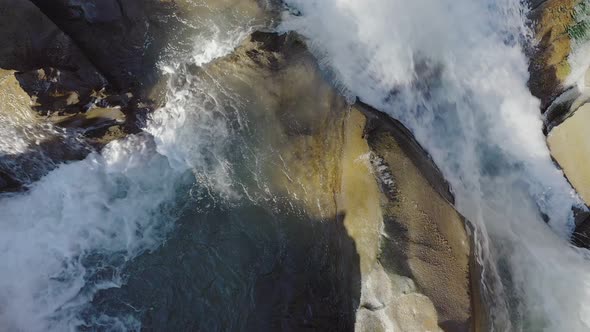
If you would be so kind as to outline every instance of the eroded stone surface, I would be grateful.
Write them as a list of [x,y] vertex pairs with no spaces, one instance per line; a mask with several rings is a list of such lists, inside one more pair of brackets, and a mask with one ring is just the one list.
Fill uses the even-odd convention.
[[[314,60],[296,34],[255,33],[231,54],[204,66],[190,66],[176,79],[182,83],[189,82],[197,94],[204,93],[203,106],[211,116],[223,117],[235,141],[228,164],[233,178],[256,208],[232,207],[233,211],[217,211],[213,204],[210,217],[183,216],[181,230],[161,249],[131,264],[132,279],[126,286],[99,294],[95,304],[106,311],[122,302],[135,306],[149,306],[142,317],[145,326],[156,329],[171,323],[195,329],[210,329],[244,327],[248,330],[333,330],[388,331],[394,326],[410,332],[422,329],[463,331],[471,315],[468,268],[469,243],[463,228],[463,221],[448,202],[424,178],[395,138],[386,138],[395,148],[389,152],[403,164],[391,164],[389,172],[394,176],[395,199],[382,190],[380,174],[373,161],[378,157],[372,140],[376,127],[367,132],[367,117],[355,106],[349,105],[323,78]],[[163,284],[154,290],[145,280],[164,279],[177,268],[188,286],[202,296],[194,297],[180,294],[174,285]],[[157,267],[164,258],[174,256],[172,252],[184,252],[176,264],[167,264],[166,272]],[[390,228],[401,222],[410,230],[409,237]],[[172,298],[182,300],[182,309],[170,303]],[[393,247],[394,239],[401,239],[403,246]],[[151,296],[147,299],[140,297],[148,288]],[[225,319],[219,320],[219,312],[226,312]],[[396,264],[398,259],[411,268]],[[443,295],[443,287],[453,294]]]
[[[424,170],[434,172],[429,163],[427,154],[422,152],[423,161],[419,163],[411,159],[412,150],[421,148],[413,144],[411,136],[402,137],[395,127],[386,125],[390,121],[382,117],[382,121],[373,124],[367,134],[367,139],[376,158],[381,160],[376,164],[389,168],[388,174],[394,194],[382,196],[384,227],[384,234],[381,249],[380,262],[387,271],[394,271],[403,276],[413,279],[419,290],[431,300],[438,314],[439,325],[445,330],[460,331],[468,331],[472,329],[474,312],[472,305],[470,260],[471,250],[471,240],[465,228],[465,221],[443,197],[434,188],[423,174]],[[444,180],[436,187],[444,188]]]

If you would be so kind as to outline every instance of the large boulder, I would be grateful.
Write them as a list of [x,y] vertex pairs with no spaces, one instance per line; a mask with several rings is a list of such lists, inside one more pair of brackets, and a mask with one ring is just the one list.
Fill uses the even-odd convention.
[[[362,331],[374,331],[374,326],[396,326],[406,331],[413,331],[439,328],[448,331],[469,331],[475,328],[475,311],[472,305],[472,281],[479,287],[477,275],[471,275],[472,261],[471,241],[465,220],[454,210],[448,185],[428,155],[403,125],[361,103],[351,105],[325,80],[314,59],[296,34],[279,35],[257,32],[238,49],[225,58],[205,67],[206,74],[244,99],[247,119],[261,149],[257,154],[257,162],[268,166],[269,184],[273,192],[284,192],[311,217],[330,223],[343,222],[344,228],[353,241],[358,261],[360,284],[345,282],[338,290],[334,298],[350,297],[360,291],[358,302],[355,295],[355,329]],[[290,306],[286,299],[277,298],[276,307]],[[356,275],[351,270],[344,276]],[[422,312],[416,317],[412,312]]]
[[[438,324],[444,331],[471,331],[485,328],[480,323],[485,314],[480,311],[481,301],[477,296],[479,284],[477,276],[473,274],[476,267],[473,258],[472,245],[468,223],[452,206],[453,197],[444,178],[428,154],[417,142],[412,135],[402,124],[370,107],[361,103],[355,107],[361,110],[368,120],[365,130],[365,137],[371,149],[371,163],[381,188],[381,206],[384,223],[380,245],[380,252],[377,269],[382,267],[392,275],[391,279],[402,284],[395,286],[404,290],[403,294],[393,294],[394,301],[384,308],[393,321],[400,321],[403,326],[409,318],[399,316],[399,306],[409,305],[416,312],[429,312],[425,306],[423,311],[415,305],[405,304],[406,296],[415,296],[412,287],[418,290],[431,301],[434,307]],[[433,330],[426,318],[419,327],[401,328],[406,331]],[[377,311],[373,319],[382,320],[383,314]],[[376,290],[372,292],[386,298],[387,293]],[[410,303],[424,303],[424,299],[412,299]],[[363,306],[364,310],[369,310],[372,306]]]
[[[572,185],[586,204],[590,204],[590,173],[588,167],[590,160],[590,142],[587,127],[590,122],[590,104],[586,104],[577,109],[574,114],[552,130],[548,135],[547,140],[551,153],[556,162],[561,166],[566,176]],[[590,219],[584,218],[588,213],[583,213],[581,218],[577,218],[576,223],[576,228],[573,240],[576,245],[586,247],[590,247],[590,233],[588,230],[590,226]]]
[[[161,249],[131,265],[131,280],[122,288],[100,293],[95,302],[105,315],[118,303],[149,309],[142,311],[141,321],[152,329],[174,326],[194,329],[293,330],[386,331],[396,327],[403,331],[439,330],[466,331],[474,329],[476,312],[472,304],[472,285],[479,285],[477,275],[471,273],[471,240],[464,220],[453,208],[448,186],[428,156],[401,124],[389,127],[388,117],[359,103],[352,105],[326,81],[315,60],[297,35],[256,32],[231,54],[202,67],[190,65],[177,73],[176,83],[194,86],[195,98],[203,98],[201,114],[226,118],[233,136],[239,137],[231,148],[231,158],[225,163],[248,199],[266,211],[251,219],[247,210],[238,207],[234,218],[231,212],[216,212],[206,220],[186,217],[179,232]],[[203,296],[186,296],[177,292],[177,285],[160,284],[155,291],[147,280],[165,280],[170,271],[160,271],[156,266],[176,252],[190,252],[191,245],[204,249],[195,255],[184,254],[185,260],[178,264],[189,286]],[[169,304],[178,301],[183,314],[180,318]],[[136,294],[152,293],[148,300]],[[212,319],[220,313],[225,313],[222,320]],[[182,240],[178,249],[175,236]]]

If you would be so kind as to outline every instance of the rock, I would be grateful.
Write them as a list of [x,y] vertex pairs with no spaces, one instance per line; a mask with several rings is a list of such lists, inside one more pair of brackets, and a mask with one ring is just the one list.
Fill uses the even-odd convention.
[[126,117],[118,107],[109,109],[94,107],[83,113],[60,115],[54,112],[49,116],[40,116],[36,98],[31,98],[17,77],[19,73],[0,69],[0,192],[15,191],[26,189],[27,185],[37,180],[62,162],[83,159],[94,148],[98,149],[113,140],[124,137],[128,131],[123,127]]
[[[476,330],[475,321],[484,313],[476,311],[475,303],[480,302],[476,292],[472,292],[473,282],[476,289],[479,284],[477,274],[472,273],[475,263],[472,259],[472,240],[466,228],[466,221],[455,210],[449,202],[452,198],[448,185],[428,155],[401,124],[359,102],[357,107],[370,118],[365,135],[375,160],[372,164],[380,170],[376,174],[386,174],[388,179],[380,181],[389,183],[389,188],[381,197],[384,225],[379,262],[386,270],[411,279],[416,283],[418,290],[430,300],[436,309],[438,324],[444,331],[467,331]],[[415,303],[425,303],[423,299]],[[387,193],[394,191],[393,195]]]
[[[469,331],[474,329],[475,313],[472,308],[471,273],[473,266],[470,237],[464,220],[449,203],[453,198],[448,185],[428,155],[419,145],[408,130],[388,117],[362,104],[348,105],[324,79],[314,60],[296,34],[277,35],[257,32],[240,48],[228,57],[205,68],[208,74],[224,82],[224,86],[245,96],[256,96],[256,102],[247,108],[250,122],[266,124],[256,134],[262,145],[280,155],[280,160],[267,160],[265,164],[274,165],[269,172],[274,190],[301,198],[299,202],[310,216],[331,222],[342,215],[345,229],[354,242],[359,258],[361,293],[357,321],[367,318],[371,322],[366,326],[356,324],[358,330],[371,330],[373,326],[398,326],[406,331],[414,331],[418,328],[441,328],[448,331]],[[396,194],[391,198],[383,183],[387,183]],[[385,172],[391,179],[379,178]],[[373,316],[364,310],[379,312]],[[418,316],[410,308],[423,313]],[[389,168],[385,171],[380,166]]]
[[[37,109],[44,111],[65,111],[80,112],[91,99],[92,92],[102,89],[107,84],[105,80],[77,46],[71,38],[62,31],[34,5],[29,0],[0,0],[0,35],[3,41],[3,47],[0,51],[0,68],[9,69],[18,71],[17,76],[22,87],[30,95],[37,99]],[[75,99],[70,97],[77,94]],[[22,27],[25,21],[27,26]]]
[[76,138],[64,134],[64,132],[54,127],[33,110],[34,103],[18,82],[13,71],[0,70],[0,192],[21,190],[26,185],[38,179],[58,163],[67,160],[77,160],[82,158],[89,152],[88,147],[80,143]]
[[[7,47],[0,51],[0,68],[17,70],[16,76],[22,87],[35,101],[34,109],[42,115],[82,114],[94,107],[119,107],[128,115],[123,130],[129,132],[136,132],[142,121],[141,117],[145,111],[146,106],[154,107],[164,102],[161,97],[155,102],[150,99],[163,94],[159,91],[166,87],[155,64],[165,51],[173,30],[184,25],[178,17],[179,9],[173,2],[155,0],[149,1],[121,1],[66,0],[36,1],[0,0],[0,33]],[[26,30],[22,28],[22,22],[27,22]]]
[[[404,127],[388,127],[377,125],[389,119],[383,115],[369,112],[364,105],[350,105],[324,78],[314,58],[297,35],[256,32],[230,55],[203,66],[190,66],[176,78],[179,84],[196,84],[202,90],[205,109],[229,120],[228,128],[238,139],[232,147],[232,159],[227,161],[248,198],[272,214],[279,226],[270,226],[260,214],[241,228],[239,237],[226,235],[211,239],[198,235],[197,243],[209,243],[216,255],[198,255],[200,263],[206,257],[207,266],[183,270],[196,284],[189,287],[207,289],[200,297],[183,297],[183,325],[196,329],[211,330],[243,326],[248,330],[349,330],[370,331],[397,327],[404,331],[432,330],[471,331],[475,314],[471,304],[471,241],[465,229],[465,222],[446,199],[453,199],[447,185],[429,158]],[[112,301],[138,307],[150,307],[141,318],[144,323],[154,329],[169,325],[172,310],[167,303],[176,290],[163,284],[154,291],[144,280],[165,279],[165,275],[141,275],[142,266],[157,266],[160,259],[188,249],[173,248],[175,240],[169,246],[138,263],[129,286],[100,295],[96,303],[104,303],[106,311]],[[213,216],[211,221],[197,223],[200,231],[184,231],[178,234],[212,233],[234,233],[232,223],[219,224],[228,216]],[[228,312],[222,323],[210,319],[219,311]],[[267,231],[279,227],[282,238],[276,239]],[[130,294],[159,293],[148,300]],[[244,210],[236,220],[245,220],[249,214]],[[208,284],[205,277],[212,275],[218,278]],[[196,222],[187,220],[182,227],[190,227]],[[222,85],[223,91],[205,89]],[[379,177],[387,173],[393,182]],[[446,195],[440,195],[429,180]],[[378,157],[386,162],[376,164]]]
[[[398,121],[375,109],[359,100],[356,103],[358,109],[366,116],[368,120],[365,130],[365,135],[369,135],[375,130],[387,130],[399,144],[404,152],[421,172],[428,182],[436,191],[440,195],[449,203],[454,204],[455,200],[449,184],[428,153],[416,140],[413,135],[403,124]],[[395,183],[389,167],[385,164],[383,160],[374,159],[373,165],[376,169],[381,168],[380,182],[382,183],[384,192],[394,192],[395,190]],[[390,195],[390,199],[395,199],[395,193]],[[385,178],[390,177],[390,182]]]
[[556,127],[548,134],[547,141],[552,154],[555,159],[563,169],[569,180],[585,202],[590,205],[590,173],[587,166],[590,162],[590,141],[588,138],[587,124],[590,123],[590,104],[585,104],[576,111],[572,116]]
[[[0,33],[5,45],[0,52],[0,68],[15,70],[10,76],[15,76],[20,86],[18,93],[25,91],[30,97],[18,94],[27,103],[26,110],[15,114],[20,126],[27,127],[26,120],[31,122],[29,127],[39,131],[27,130],[27,137],[44,137],[27,143],[21,151],[12,151],[3,157],[7,163],[2,181],[12,188],[17,183],[25,184],[35,180],[63,161],[83,158],[87,153],[129,133],[136,133],[144,123],[147,113],[163,103],[163,91],[167,85],[154,64],[165,51],[173,31],[191,21],[180,15],[180,10],[175,2],[154,0],[150,1],[134,1],[54,0],[50,1],[0,0]],[[42,153],[33,151],[40,143],[44,152],[52,151],[45,160]],[[116,115],[104,113],[105,109],[118,110]],[[12,178],[10,168],[20,175]],[[4,122],[10,127],[15,122]],[[32,165],[20,165],[21,161]]]
[[529,86],[533,95],[541,99],[541,107],[544,112],[552,102],[568,88],[562,85],[570,72],[568,57],[571,51],[571,45],[572,41],[568,32],[568,28],[574,25],[574,10],[579,0],[556,0],[534,1],[530,1],[532,9],[530,15],[538,44],[529,55],[531,59],[529,70],[531,74]]
[[590,92],[577,81],[580,73],[580,68],[571,68],[571,62],[577,67],[575,58],[576,52],[589,37],[590,26],[588,20],[588,6],[583,0],[547,0],[543,1],[529,0],[531,7],[530,17],[538,44],[528,49],[528,54],[531,60],[529,68],[530,74],[529,86],[533,94],[541,100],[541,107],[547,132],[570,116],[578,107],[589,99]]
[[116,0],[31,0],[46,15],[76,44],[94,65],[104,76],[115,91],[122,92],[132,91],[136,93],[140,91],[142,87],[150,86],[157,81],[158,73],[156,66],[159,54],[164,50],[168,38],[165,35],[166,25],[170,24],[174,10],[173,3],[163,2],[156,0],[143,1],[139,0],[120,1]]
[[[555,161],[560,165],[563,170],[565,175],[573,187],[588,206],[590,203],[590,172],[588,172],[587,166],[590,161],[590,141],[588,138],[587,125],[590,121],[590,104],[585,104],[576,111],[572,116],[556,127],[548,134],[547,141],[552,155]],[[586,235],[589,221],[586,217],[587,213],[583,213],[580,217],[576,217],[576,232],[573,239],[576,244],[587,247],[590,243]]]
[[[584,43],[588,42],[590,27],[588,20],[589,7],[586,2],[579,0],[559,1],[555,0],[531,1],[531,15],[539,44],[529,55],[531,57],[530,70],[531,75],[529,85],[533,94],[541,99],[548,144],[554,159],[564,171],[565,175],[587,205],[590,201],[589,182],[588,176],[581,166],[588,161],[586,157],[590,152],[590,148],[586,142],[584,124],[588,119],[588,103],[590,99],[590,69],[573,68],[576,78],[569,77],[573,74],[569,63],[575,63],[576,50]],[[577,245],[586,246],[590,245],[586,235],[587,211],[575,211],[576,230],[573,239]],[[585,77],[579,78],[577,76],[585,71]]]
[[[370,331],[397,327],[404,331],[431,330],[463,331],[471,327],[470,241],[463,220],[446,200],[428,183],[428,178],[452,200],[448,187],[428,157],[411,136],[407,131],[400,135],[395,127],[389,129],[396,134],[385,139],[393,150],[374,148],[375,134],[383,132],[362,110],[365,106],[348,104],[324,78],[314,58],[296,34],[280,35],[256,32],[230,55],[203,66],[190,66],[172,79],[179,84],[196,84],[203,99],[203,113],[228,119],[228,129],[236,139],[228,164],[249,201],[255,202],[257,213],[241,206],[234,211],[218,211],[198,222],[185,215],[180,231],[163,248],[132,263],[131,279],[124,287],[99,293],[95,301],[99,316],[112,310],[128,310],[118,304],[125,303],[141,309],[143,326],[154,329],[170,327],[211,330],[243,328],[247,330],[309,330]],[[168,272],[187,276],[180,289],[191,287],[200,296],[190,296],[163,282],[156,288],[145,280],[166,280]],[[375,166],[374,159],[389,150],[388,160],[402,161],[384,171]],[[177,264],[166,264],[179,272],[157,268],[166,257],[176,257],[178,252],[184,253]],[[391,229],[401,222],[411,231],[402,236]],[[424,177],[412,158],[422,162],[423,171],[436,172]],[[389,197],[382,184],[388,182],[396,197]],[[379,178],[382,174],[392,174],[394,184]],[[395,248],[392,244],[394,236],[405,244]],[[205,248],[192,255],[193,248]]]
[[[204,67],[208,74],[223,82],[236,93],[245,94],[249,101],[244,107],[250,123],[268,124],[256,130],[256,140],[262,141],[260,155],[266,159],[258,161],[266,166],[264,170],[272,179],[273,191],[281,192],[286,196],[291,196],[306,209],[307,214],[317,219],[333,219],[338,213],[335,202],[335,194],[339,187],[340,169],[340,152],[342,148],[342,128],[344,121],[344,115],[348,107],[345,102],[323,78],[316,67],[314,58],[307,52],[303,43],[293,35],[278,35],[256,32],[243,45],[228,56]],[[275,150],[282,153],[269,155],[265,151],[269,145]]]
[[586,218],[579,223],[576,228],[573,234],[572,239],[572,243],[577,246],[583,248],[590,249],[590,218]]

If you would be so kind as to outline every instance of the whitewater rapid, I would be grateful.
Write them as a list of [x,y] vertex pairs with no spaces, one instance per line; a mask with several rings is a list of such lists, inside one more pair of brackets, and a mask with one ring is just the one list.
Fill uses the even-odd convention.
[[572,207],[580,205],[580,201],[559,170],[553,165],[543,134],[538,100],[527,89],[528,63],[521,47],[531,36],[526,23],[526,7],[517,0],[366,0],[286,0],[289,7],[281,27],[282,31],[295,30],[304,35],[325,70],[352,100],[356,97],[402,121],[429,152],[452,186],[456,199],[456,206],[477,228],[478,258],[484,266],[482,284],[486,300],[491,307],[491,322],[495,331],[587,331],[590,327],[590,264],[587,251],[574,248],[567,242],[574,226]]

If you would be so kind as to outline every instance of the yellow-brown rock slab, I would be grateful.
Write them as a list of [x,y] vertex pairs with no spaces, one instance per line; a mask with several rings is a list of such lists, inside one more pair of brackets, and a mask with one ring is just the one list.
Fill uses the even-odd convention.
[[563,169],[566,176],[586,203],[590,205],[590,138],[588,134],[588,124],[590,124],[590,104],[586,104],[580,108],[569,118],[550,132],[547,139],[552,155]]
[[30,97],[21,87],[14,75],[14,71],[0,69],[0,121],[7,125],[14,124],[21,124],[23,125],[39,123],[39,120],[35,112],[31,108],[34,104]]

